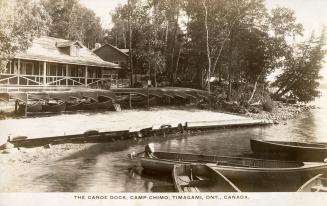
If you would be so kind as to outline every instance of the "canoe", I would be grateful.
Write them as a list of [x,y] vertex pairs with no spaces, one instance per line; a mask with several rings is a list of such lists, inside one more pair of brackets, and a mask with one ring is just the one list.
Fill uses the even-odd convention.
[[[137,107],[147,107],[148,102],[147,97],[142,97],[144,98],[140,101],[132,101],[132,106]],[[149,105],[152,106],[156,104],[157,102],[157,97],[153,96],[149,98]]]
[[[34,102],[30,104],[27,104],[27,112],[31,113],[36,112],[41,112],[42,110],[42,103],[38,101]],[[25,111],[26,104],[20,104],[19,107],[19,113],[24,113]]]
[[319,174],[310,179],[301,186],[297,191],[298,192],[327,192],[327,174]]
[[91,99],[90,101],[86,101],[82,102],[82,103],[81,105],[83,110],[97,110],[98,106],[98,102],[95,100]]
[[[253,188],[254,190],[260,186],[264,187],[268,184],[274,183],[274,191],[295,191],[307,179],[321,173],[327,172],[327,163],[321,162],[311,162],[289,161],[272,160],[258,159],[239,157],[218,156],[195,154],[189,154],[165,152],[153,152],[150,156],[146,155],[140,157],[141,165],[146,173],[158,174],[171,173],[175,164],[205,163],[217,170],[233,182],[244,185],[255,185]],[[289,182],[292,183],[283,187],[275,184],[281,182]]]
[[270,153],[285,154],[289,157],[295,160],[312,161],[323,161],[327,156],[327,143],[312,143],[297,142],[275,141],[270,141],[264,140],[252,139],[250,140],[251,144],[251,148],[253,152],[258,153]]
[[83,109],[82,102],[67,102],[66,105],[66,109],[64,110],[69,111],[74,111],[81,110]]
[[114,107],[112,101],[113,100],[106,100],[108,101],[98,102],[97,105],[98,109],[105,110],[113,109]]
[[44,105],[42,105],[42,111],[45,112],[58,113],[64,111],[66,107],[66,103],[61,101],[58,101],[58,103],[47,103]]
[[177,192],[241,192],[235,185],[219,172],[206,165],[202,164],[190,164],[188,165],[175,165],[173,169],[173,179],[175,188]]

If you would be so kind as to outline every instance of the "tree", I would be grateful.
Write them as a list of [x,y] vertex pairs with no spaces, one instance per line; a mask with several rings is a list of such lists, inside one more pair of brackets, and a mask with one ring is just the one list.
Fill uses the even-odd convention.
[[325,56],[325,51],[324,47],[326,44],[325,31],[323,31],[320,37],[316,38],[313,33],[309,40],[301,43],[295,48],[295,52],[290,56],[285,65],[284,72],[278,76],[277,80],[272,85],[278,87],[278,90],[274,94],[274,98],[279,98],[288,93],[289,93],[295,97],[300,101],[308,102],[314,100],[315,97],[319,96],[319,92],[317,89],[319,85],[318,80],[322,77],[320,77],[319,73],[323,66],[322,64]]
[[94,48],[95,43],[99,43],[103,41],[104,32],[101,26],[100,19],[101,18],[97,17],[93,11],[81,5],[78,0],[66,0],[56,1],[46,0],[42,0],[41,3],[45,8],[49,14],[52,20],[48,35],[54,37],[73,40],[78,40],[80,41],[89,48]]
[[14,56],[17,52],[26,50],[31,44],[33,39],[45,33],[50,22],[49,16],[42,6],[36,3],[26,0],[20,0],[12,1],[0,0],[0,71],[3,71],[6,67],[8,60]]

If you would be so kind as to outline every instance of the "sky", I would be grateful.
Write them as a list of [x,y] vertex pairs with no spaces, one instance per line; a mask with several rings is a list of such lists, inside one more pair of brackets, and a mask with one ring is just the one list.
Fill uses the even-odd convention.
[[[313,30],[318,34],[320,33],[321,29],[324,25],[327,27],[327,0],[266,0],[266,4],[268,9],[274,8],[278,6],[286,7],[290,8],[294,10],[298,21],[303,24],[307,35],[311,33]],[[95,12],[101,19],[102,26],[105,28],[112,28],[110,13],[117,5],[121,4],[125,4],[128,0],[80,0],[81,3],[87,7]],[[320,82],[327,83],[327,57],[326,62],[324,67],[321,72],[322,78],[324,79]]]

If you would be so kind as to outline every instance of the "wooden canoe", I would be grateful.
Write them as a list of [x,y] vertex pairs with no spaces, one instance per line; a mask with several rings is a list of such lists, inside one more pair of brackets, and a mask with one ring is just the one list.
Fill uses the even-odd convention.
[[[31,113],[36,112],[41,112],[42,110],[42,103],[38,101],[36,101],[30,104],[27,104],[27,112]],[[26,103],[22,104],[20,104],[19,107],[19,113],[24,113],[25,111]]]
[[113,109],[114,108],[112,100],[106,100],[108,101],[98,102],[97,108],[98,106],[98,109],[105,110]]
[[82,102],[67,102],[66,105],[66,111],[76,111],[81,110],[83,109]]
[[173,169],[173,179],[175,188],[177,192],[241,192],[235,185],[219,172],[206,165],[202,164],[190,164],[188,165],[175,165]]
[[282,182],[288,182],[293,183],[283,187],[279,187],[276,184],[275,191],[295,191],[307,179],[321,173],[327,172],[327,163],[321,162],[310,162],[288,161],[258,159],[239,157],[217,156],[190,154],[164,152],[153,152],[151,157],[144,156],[140,158],[141,165],[146,173],[163,174],[171,173],[175,164],[205,163],[217,170],[233,182],[244,185],[251,184],[259,185],[264,187],[267,184]]
[[82,102],[82,103],[81,105],[83,110],[97,110],[98,106],[98,102],[92,99],[89,101]]
[[66,103],[61,101],[58,101],[58,103],[47,103],[44,105],[42,105],[42,110],[43,112],[58,113],[64,111],[66,107]]
[[310,161],[323,161],[327,156],[327,143],[313,143],[297,142],[275,141],[261,140],[255,139],[251,139],[251,148],[253,152],[258,153],[266,153],[285,154],[289,157],[295,160]]
[[319,174],[310,179],[301,186],[297,191],[298,192],[327,192],[327,174]]

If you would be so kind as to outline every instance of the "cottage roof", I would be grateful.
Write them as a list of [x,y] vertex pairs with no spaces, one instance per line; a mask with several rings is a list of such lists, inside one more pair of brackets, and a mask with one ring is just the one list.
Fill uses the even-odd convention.
[[128,49],[120,49],[110,44],[105,44],[100,47],[93,50],[93,52],[97,52],[95,51],[102,49],[104,47],[110,47],[114,49],[122,54],[126,56],[128,56],[128,54],[126,54],[126,50],[127,50],[128,53],[130,51]]
[[[40,61],[55,62],[67,64],[72,64],[89,66],[93,66],[111,68],[121,68],[118,64],[111,63],[103,60],[78,41],[72,41],[51,37],[46,36],[42,36],[42,37],[34,39],[31,47],[26,50],[25,52],[21,52],[16,55],[15,58]],[[63,51],[63,50],[59,48],[71,46],[75,44],[80,44],[79,56],[71,56]]]
[[79,45],[81,49],[82,47],[83,49],[83,45],[82,43],[78,41],[62,40],[63,41],[58,41],[56,42],[56,46],[60,48],[69,47],[73,45]]

